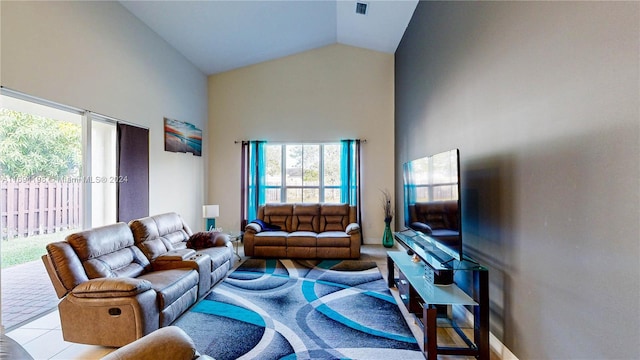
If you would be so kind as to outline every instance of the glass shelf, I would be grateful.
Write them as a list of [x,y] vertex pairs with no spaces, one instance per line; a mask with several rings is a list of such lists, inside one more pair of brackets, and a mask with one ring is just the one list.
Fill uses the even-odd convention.
[[406,277],[409,282],[419,294],[426,304],[439,305],[447,305],[451,304],[464,305],[479,305],[471,297],[464,292],[455,284],[441,286],[432,284],[427,281],[424,276],[425,271],[423,262],[413,262],[410,257],[406,252],[398,251],[394,252],[390,251],[387,254],[393,261],[398,268]]
[[428,241],[422,238],[424,235],[419,234],[412,230],[408,229],[400,232],[395,232],[394,235],[402,245],[411,250],[420,257],[423,262],[427,263],[436,270],[457,270],[480,271],[486,271],[488,270],[470,258],[465,258],[461,261],[451,258]]

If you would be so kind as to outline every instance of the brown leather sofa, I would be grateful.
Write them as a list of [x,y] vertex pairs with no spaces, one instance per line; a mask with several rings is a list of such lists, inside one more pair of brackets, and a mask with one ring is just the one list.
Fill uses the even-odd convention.
[[216,234],[223,239],[214,239],[222,246],[217,246],[195,250],[186,248],[186,243],[192,234],[191,229],[178,214],[172,212],[134,220],[129,223],[136,245],[140,248],[147,258],[153,265],[154,269],[169,269],[179,267],[191,267],[199,271],[200,277],[199,297],[205,295],[212,286],[225,277],[229,270],[233,268],[235,261],[233,246],[226,234]]
[[[83,231],[66,237],[65,241],[47,244],[47,254],[42,257],[58,297],[62,299],[58,306],[64,340],[72,342],[117,347],[125,345],[159,328],[168,326],[197,301],[198,296],[206,293],[220,274],[226,274],[234,260],[231,244],[223,243],[220,250],[210,252],[219,256],[214,260],[206,253],[198,253],[177,241],[165,244],[166,252],[156,255],[151,262],[137,245],[131,228],[124,222]],[[144,221],[148,225],[137,228],[138,235],[145,229],[151,244],[154,233],[162,234],[161,239],[177,239],[177,235],[166,229],[173,229],[178,225],[167,216],[153,226]],[[182,239],[191,231],[183,229]],[[217,264],[213,271],[212,264]]]
[[346,204],[312,203],[299,203],[297,204],[267,204],[259,207],[257,216],[260,223],[252,222],[247,224],[243,238],[245,255],[259,257],[298,258],[317,258],[356,259],[360,257],[361,235],[360,227],[356,221],[357,207]]

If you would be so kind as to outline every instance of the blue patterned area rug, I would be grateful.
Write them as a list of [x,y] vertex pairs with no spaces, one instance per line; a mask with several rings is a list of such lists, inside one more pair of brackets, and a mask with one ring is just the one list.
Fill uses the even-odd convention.
[[249,259],[233,272],[206,297],[174,323],[188,333],[193,339],[199,352],[212,356],[218,360],[239,359],[425,359],[374,262],[347,260],[306,261],[290,260]]

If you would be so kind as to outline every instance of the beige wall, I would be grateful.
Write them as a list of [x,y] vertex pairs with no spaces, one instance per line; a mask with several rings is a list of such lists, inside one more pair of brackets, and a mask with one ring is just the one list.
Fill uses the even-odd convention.
[[294,142],[323,142],[351,138],[367,139],[362,147],[363,227],[366,242],[379,243],[384,225],[380,199],[380,189],[393,189],[394,113],[394,62],[393,55],[342,45],[332,45],[326,47],[216,75],[209,77],[209,134],[210,139],[208,197],[209,203],[219,204],[221,214],[216,224],[226,229],[238,229],[240,225],[240,144],[233,144],[237,140],[258,140]]
[[163,116],[190,122],[205,131],[207,121],[206,76],[117,2],[55,2],[1,1],[1,85],[27,94],[124,120],[150,129],[150,214],[171,211],[179,212],[194,228],[202,227],[201,207],[204,197],[204,157],[195,157],[190,154],[164,152]]

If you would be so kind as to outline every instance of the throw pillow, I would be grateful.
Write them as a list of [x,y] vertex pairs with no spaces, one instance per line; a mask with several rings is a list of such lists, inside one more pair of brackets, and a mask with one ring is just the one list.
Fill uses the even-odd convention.
[[251,222],[258,224],[262,229],[262,231],[277,231],[281,230],[281,227],[280,226],[264,222],[265,221],[258,219],[256,219]]
[[198,232],[192,235],[186,242],[186,247],[196,250],[219,246],[223,246],[226,242],[226,236],[222,233],[213,231],[215,232]]

